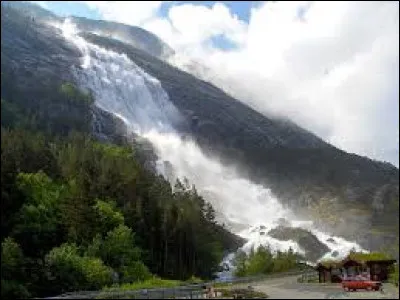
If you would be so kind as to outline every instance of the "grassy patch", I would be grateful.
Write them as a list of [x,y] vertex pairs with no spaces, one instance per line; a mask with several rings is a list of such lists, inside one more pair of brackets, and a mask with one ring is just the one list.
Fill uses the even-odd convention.
[[372,261],[389,260],[392,258],[391,257],[385,253],[377,252],[366,253],[356,252],[352,252],[348,255],[349,259],[357,261]]
[[264,299],[268,298],[268,295],[262,292],[256,291],[249,289],[217,289],[214,291],[221,293],[222,298],[223,297],[232,297],[235,299],[252,299],[256,298],[260,299]]
[[154,278],[143,281],[118,285],[114,285],[110,287],[107,287],[103,288],[103,291],[118,291],[135,290],[144,289],[159,288],[161,287],[166,288],[170,288],[179,286],[184,284],[184,282],[177,280],[169,280],[158,278],[159,277],[154,277]]
[[163,279],[156,277],[143,281],[112,286],[103,288],[101,293],[95,299],[134,299],[134,295],[124,294],[124,292],[140,290],[144,289],[167,288],[171,288],[179,286],[185,283],[177,280],[169,280]]
[[204,282],[205,281],[200,278],[193,276],[184,282],[187,284],[199,284]]

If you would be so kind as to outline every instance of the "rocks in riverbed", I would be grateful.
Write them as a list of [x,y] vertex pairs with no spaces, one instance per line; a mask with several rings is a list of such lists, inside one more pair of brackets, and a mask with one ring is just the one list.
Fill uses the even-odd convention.
[[291,225],[289,221],[287,219],[283,218],[279,218],[277,222],[279,226],[288,227],[292,226]]
[[337,251],[333,251],[331,254],[332,257],[337,257],[339,254],[339,252]]
[[329,238],[326,240],[327,242],[336,243],[336,242],[332,237],[330,238]]

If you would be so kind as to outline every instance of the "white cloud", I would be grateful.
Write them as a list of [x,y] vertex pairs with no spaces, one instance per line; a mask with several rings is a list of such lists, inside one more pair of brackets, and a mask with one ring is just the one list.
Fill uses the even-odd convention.
[[145,21],[156,16],[162,2],[160,1],[81,1],[91,8],[96,10],[102,15],[104,19],[127,24],[132,25],[141,25]]
[[[96,7],[106,19],[142,26],[160,37],[177,51],[179,60],[192,59],[212,70],[202,69],[203,75],[218,85],[233,93],[240,99],[263,113],[287,116],[324,139],[345,150],[378,159],[390,161],[398,166],[399,144],[398,138],[399,130],[399,96],[398,92],[399,68],[399,3],[394,1],[372,2],[332,2],[302,1],[266,2],[252,9],[248,24],[240,20],[223,3],[216,3],[211,7],[189,4],[179,4],[170,8],[167,17],[158,17],[157,12],[161,2],[95,2],[87,3],[92,7]],[[236,43],[238,47],[229,51],[223,51],[210,44],[210,38],[220,35]]]
[[244,21],[239,20],[237,16],[231,14],[228,8],[223,4],[219,3],[215,3],[211,8],[199,5],[187,4],[183,4],[176,6],[172,6],[169,11],[167,18],[155,18],[144,24],[144,28],[156,34],[180,53],[187,52],[190,56],[195,53],[204,54],[204,51],[212,51],[211,45],[208,40],[214,36],[223,36],[228,40],[240,44],[244,42],[247,25]]
[[[164,39],[186,50],[185,54],[190,55],[198,62],[210,68],[212,72],[204,75],[239,98],[263,113],[287,116],[331,143],[347,151],[398,164],[399,145],[398,141],[399,127],[398,106],[399,20],[398,3],[394,2],[269,2],[258,8],[252,10],[249,25],[240,27],[239,47],[229,52],[203,46],[201,43],[213,29],[206,28],[202,37],[196,30],[197,21],[191,21],[196,15],[200,16],[204,8],[191,7],[188,11],[177,14],[169,14],[170,23],[175,26],[176,32],[163,36],[163,31],[148,27],[152,31]],[[302,18],[297,17],[300,7],[306,7],[306,12]],[[190,45],[191,53],[177,42]],[[163,30],[166,30],[167,21],[163,20]],[[226,22],[234,23],[234,19],[227,18]],[[217,14],[213,10],[207,10],[211,14]],[[225,28],[235,28],[226,24]],[[178,50],[178,59],[182,54]]]

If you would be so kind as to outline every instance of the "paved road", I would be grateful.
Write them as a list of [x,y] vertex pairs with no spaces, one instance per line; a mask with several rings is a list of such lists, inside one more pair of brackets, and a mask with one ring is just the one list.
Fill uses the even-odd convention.
[[254,289],[265,293],[269,296],[270,299],[399,299],[398,287],[397,290],[394,286],[388,285],[384,285],[384,292],[367,291],[347,292],[343,291],[340,285],[329,285],[313,283],[312,284],[300,283],[297,282],[297,276],[272,279],[252,284]]

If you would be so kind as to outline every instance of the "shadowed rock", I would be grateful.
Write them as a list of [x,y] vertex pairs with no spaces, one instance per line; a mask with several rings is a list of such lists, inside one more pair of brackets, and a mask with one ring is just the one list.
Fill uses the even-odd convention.
[[326,245],[319,241],[317,237],[310,232],[304,229],[300,228],[295,228],[279,226],[267,232],[270,236],[283,241],[292,240],[298,243],[301,248],[305,250],[305,257],[307,260],[314,261],[318,260],[320,257],[330,250]]

